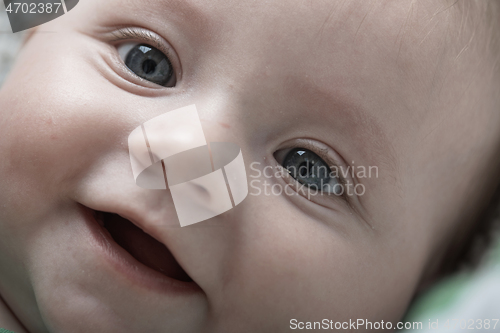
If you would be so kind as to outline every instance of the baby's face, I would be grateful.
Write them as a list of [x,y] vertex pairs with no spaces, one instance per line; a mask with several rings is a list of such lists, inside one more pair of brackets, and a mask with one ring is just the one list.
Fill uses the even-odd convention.
[[[446,1],[319,1],[285,2],[255,1],[85,0],[65,16],[43,26],[28,41],[0,94],[0,148],[2,180],[0,184],[0,294],[27,328],[34,332],[210,332],[288,332],[291,321],[399,321],[420,282],[431,276],[450,241],[474,213],[482,197],[499,131],[488,61],[480,61],[476,47],[463,47],[471,36]],[[241,146],[249,182],[249,196],[232,210],[206,221],[181,229],[169,190],[145,190],[134,184],[127,141],[130,131],[157,115],[195,103],[208,142],[231,141]],[[316,181],[305,172],[276,178],[271,166],[298,167],[306,160],[355,171],[328,180],[352,187],[350,196],[324,192],[311,196],[299,186]],[[165,60],[161,72],[147,66],[139,44],[152,45],[155,59]],[[129,221],[158,240],[154,243],[137,232]],[[158,243],[164,243],[175,259],[170,260]],[[163,267],[166,275],[146,266]],[[449,32],[463,28],[459,38]]]

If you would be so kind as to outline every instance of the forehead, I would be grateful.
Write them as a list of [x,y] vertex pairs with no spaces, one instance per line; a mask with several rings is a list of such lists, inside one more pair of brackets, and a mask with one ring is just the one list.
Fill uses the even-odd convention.
[[[317,1],[307,0],[290,2],[261,0],[249,1],[153,0],[147,5],[155,8],[158,26],[167,21],[173,22],[185,36],[196,42],[200,50],[210,49],[213,55],[254,76],[279,73],[290,82],[295,78],[299,80],[313,76],[315,84],[319,88],[360,101],[362,97],[371,99],[383,96],[387,90],[402,91],[401,87],[411,86],[418,99],[427,92],[428,83],[442,67],[443,59],[447,58],[446,49],[450,42],[445,33],[450,30],[449,6],[453,2],[428,0],[417,1],[413,0],[333,0]],[[138,10],[145,5],[140,1],[130,2]],[[374,96],[365,96],[370,91]]]
[[[421,42],[439,35],[443,32],[438,23],[449,17],[452,2],[427,0],[376,0],[367,2],[363,0],[305,0],[290,2],[258,0],[254,1],[229,1],[217,0],[208,2],[199,0],[154,0],[149,3],[156,8],[155,12],[165,20],[172,20],[209,42],[227,43],[240,41],[243,46],[256,47],[248,42],[259,41],[261,46],[273,46],[274,50],[285,49],[292,55],[304,49],[308,49],[310,57],[324,55],[326,59],[342,60],[342,55],[349,54],[349,58],[360,55],[373,57],[392,55],[388,60],[393,60],[394,53],[404,61],[406,53],[412,53],[432,43],[412,45],[416,41]],[[144,6],[142,1],[128,2],[139,9]]]
[[[443,32],[444,24],[437,24],[448,17],[451,2],[447,0],[376,0],[368,2],[363,0],[305,0],[290,2],[258,0],[254,1],[231,1],[217,0],[213,1],[191,0],[151,0],[146,7],[142,1],[134,0],[118,6],[120,1],[113,0],[111,6],[135,12],[149,12],[151,21],[160,26],[167,21],[174,22],[193,38],[205,44],[234,44],[250,50],[258,46],[258,50],[288,51],[288,57],[304,56],[306,50],[310,58],[322,57],[331,63],[333,58],[336,62],[358,61],[362,58],[383,59],[388,62],[398,59],[404,64],[407,56],[420,49],[427,51],[426,46],[435,46],[443,41],[432,38]],[[275,58],[283,60],[282,54]]]

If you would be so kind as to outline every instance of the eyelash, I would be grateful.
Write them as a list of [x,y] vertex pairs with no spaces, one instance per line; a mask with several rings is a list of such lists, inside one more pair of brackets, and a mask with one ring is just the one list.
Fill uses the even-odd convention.
[[134,40],[140,40],[149,43],[156,48],[164,52],[167,57],[172,57],[170,48],[166,47],[165,43],[159,36],[155,34],[150,31],[145,30],[141,28],[123,28],[118,30],[111,33],[114,38],[110,42],[116,43],[121,41]]

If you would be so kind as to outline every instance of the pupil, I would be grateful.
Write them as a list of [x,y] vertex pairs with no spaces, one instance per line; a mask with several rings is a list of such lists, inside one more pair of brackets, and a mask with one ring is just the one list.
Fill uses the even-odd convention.
[[156,62],[150,59],[148,59],[144,61],[142,67],[145,74],[151,74],[155,71],[156,67]]
[[310,172],[310,170],[309,163],[305,162],[304,162],[300,164],[299,169],[299,175],[304,178],[308,176]]

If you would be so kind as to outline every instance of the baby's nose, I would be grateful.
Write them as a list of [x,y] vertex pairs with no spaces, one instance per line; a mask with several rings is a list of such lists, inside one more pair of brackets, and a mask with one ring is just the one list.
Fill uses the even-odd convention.
[[130,158],[135,181],[140,187],[148,189],[169,189],[173,200],[180,224],[184,226],[203,221],[227,211],[244,200],[248,193],[247,181],[245,167],[241,151],[237,145],[233,143],[223,142],[207,144],[197,111],[196,106],[193,105],[165,113],[148,121],[135,129],[129,136],[129,146]]

